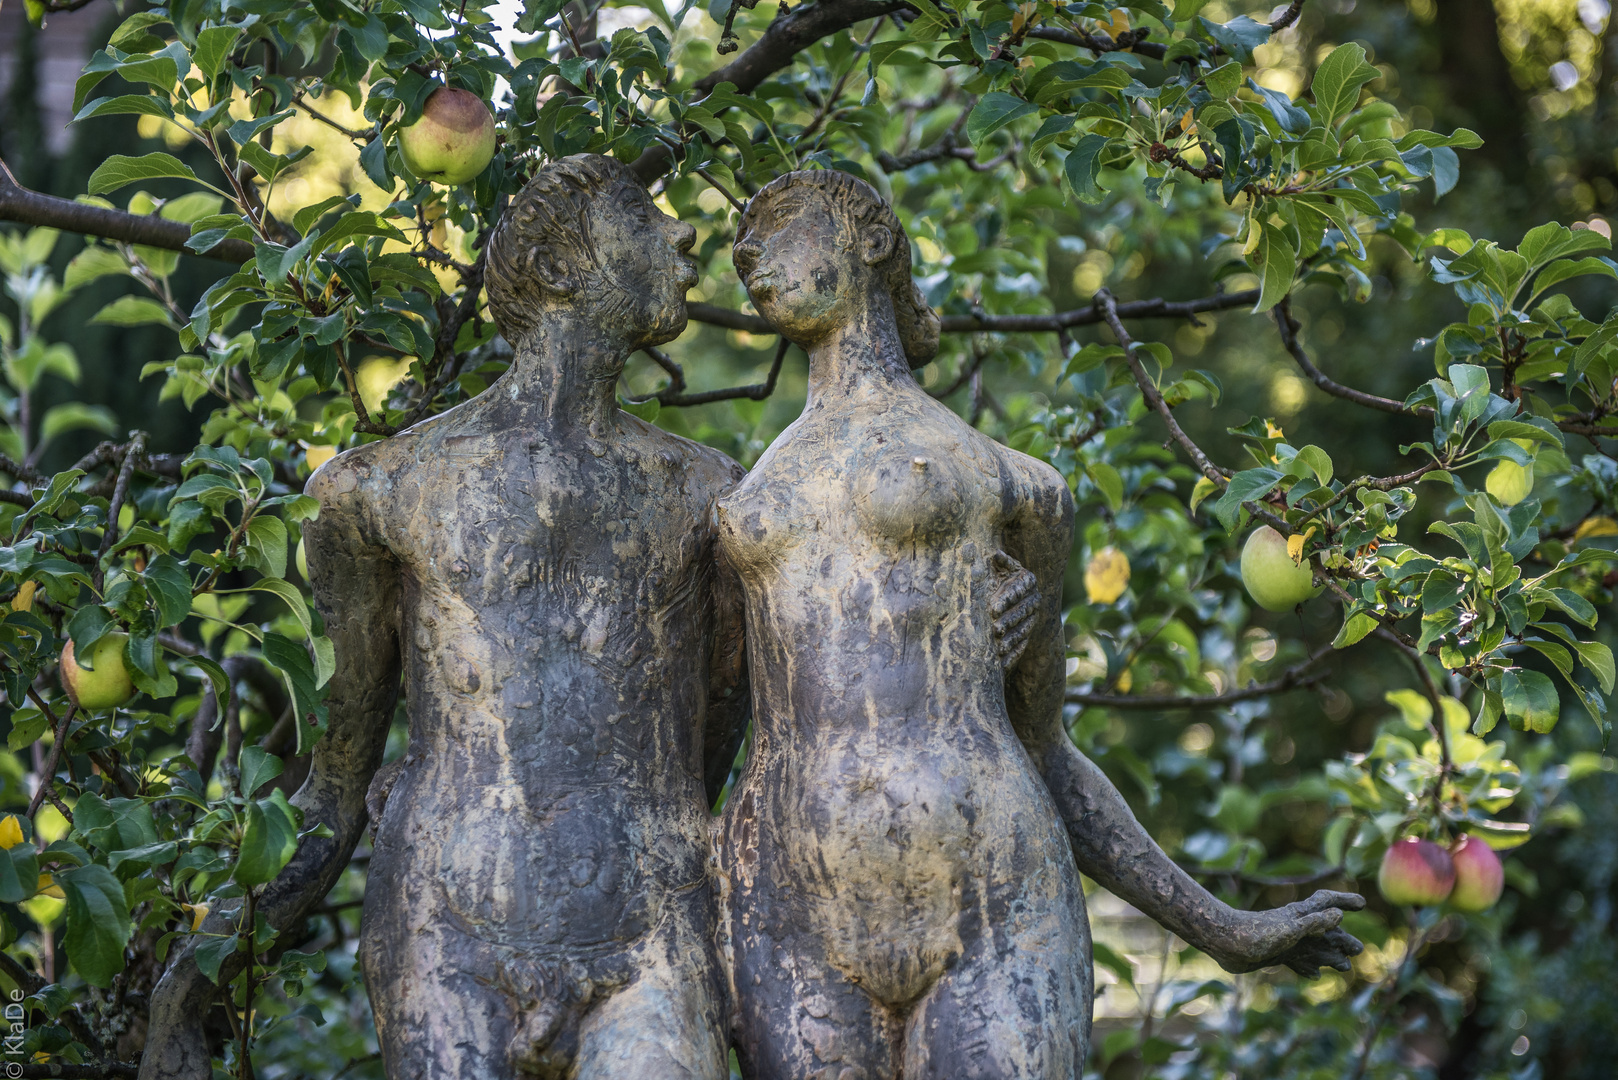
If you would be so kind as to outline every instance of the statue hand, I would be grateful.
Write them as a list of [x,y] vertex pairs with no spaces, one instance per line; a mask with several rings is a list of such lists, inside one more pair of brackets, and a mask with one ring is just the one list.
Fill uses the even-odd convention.
[[1025,650],[1034,627],[1034,618],[1041,600],[1035,575],[1002,551],[991,556],[991,567],[1000,580],[991,600],[991,614],[994,619],[994,631],[1003,668],[1008,670],[1015,665]]
[[1233,924],[1220,935],[1222,939],[1209,950],[1222,967],[1233,973],[1244,973],[1280,963],[1306,978],[1316,977],[1323,966],[1346,972],[1350,967],[1349,958],[1362,952],[1360,941],[1338,927],[1345,911],[1362,909],[1366,900],[1357,894],[1319,890],[1307,899],[1270,910],[1258,912],[1234,912]]

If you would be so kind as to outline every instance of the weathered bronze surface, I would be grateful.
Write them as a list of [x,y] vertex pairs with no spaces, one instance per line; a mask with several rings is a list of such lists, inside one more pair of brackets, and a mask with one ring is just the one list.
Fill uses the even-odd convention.
[[[1075,1077],[1081,1074],[1092,1012],[1090,939],[1078,874],[1081,869],[1235,971],[1280,961],[1312,974],[1322,962],[1342,966],[1359,945],[1335,926],[1359,896],[1325,892],[1275,912],[1239,913],[1210,896],[1154,845],[1106,777],[1073,746],[1061,724],[1064,660],[1060,607],[1062,573],[1071,547],[1073,504],[1063,479],[1047,465],[993,442],[923,392],[909,372],[936,348],[937,322],[910,282],[908,243],[896,217],[869,185],[839,172],[799,172],[776,179],[752,200],[742,220],[734,260],[759,312],[811,356],[806,408],[718,508],[721,550],[744,582],[754,713],[752,753],[724,814],[721,856],[729,886],[726,907],[737,1051],[751,1080]],[[990,612],[1024,566],[1038,583],[1026,650],[999,648]]]
[[[1083,1072],[1093,990],[1081,870],[1236,971],[1282,961],[1307,974],[1359,951],[1336,924],[1359,897],[1326,892],[1269,913],[1236,912],[1202,890],[1151,841],[1105,776],[1074,747],[1062,727],[1061,576],[1072,542],[1073,500],[1054,469],[991,441],[919,389],[909,371],[936,351],[939,323],[911,283],[908,242],[893,211],[864,183],[838,172],[791,173],[763,189],[743,216],[735,261],[760,312],[811,356],[808,405],[747,476],[729,458],[620,412],[614,391],[628,354],[683,330],[693,230],[664,216],[624,166],[587,154],[547,166],[513,203],[489,243],[490,308],[516,353],[510,370],[480,397],[395,437],[341,454],[309,481],[322,513],[306,530],[314,592],[338,658],[329,693],[331,724],[295,803],[333,836],[308,838],[257,907],[277,930],[295,925],[330,891],[370,818],[375,832],[360,947],[388,1076],[399,1080],[516,1078],[722,1080],[732,1040],[750,1080],[1070,1079]],[[156,990],[143,1079],[210,1076],[202,1020],[216,992],[186,948]],[[738,748],[752,702],[754,745],[714,841],[709,811]],[[402,676],[411,730],[405,757],[379,770]],[[206,928],[233,933],[229,911]]]
[[[715,949],[708,807],[734,757],[746,716],[739,595],[715,566],[712,504],[743,472],[724,455],[651,426],[616,408],[615,387],[628,354],[683,330],[693,230],[661,214],[632,174],[608,158],[582,156],[547,166],[512,205],[491,242],[488,285],[492,309],[516,356],[510,370],[479,398],[390,439],[341,454],[308,483],[323,508],[306,532],[313,587],[339,662],[329,693],[331,727],[296,803],[336,836],[306,843],[259,907],[278,928],[294,922],[328,891],[365,827],[367,786],[378,769],[402,671],[410,723],[409,748],[398,771],[373,785],[371,803],[381,811],[366,892],[361,953],[388,1076],[404,1080],[485,1080],[510,1076],[722,1080],[727,1074],[722,975]],[[187,957],[168,975],[152,1030],[173,1026],[188,1034],[148,1052],[143,1077],[209,1076],[199,1021],[214,991]]]

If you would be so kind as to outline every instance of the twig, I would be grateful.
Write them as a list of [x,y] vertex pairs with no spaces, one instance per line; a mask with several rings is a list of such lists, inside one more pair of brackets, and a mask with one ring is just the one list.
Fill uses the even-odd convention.
[[1430,407],[1423,406],[1411,408],[1400,402],[1354,389],[1335,382],[1311,362],[1298,337],[1301,324],[1291,316],[1290,298],[1284,298],[1275,307],[1274,316],[1283,344],[1299,366],[1318,388],[1331,395],[1377,410],[1400,415],[1418,415],[1430,418],[1434,415]]
[[1271,695],[1293,689],[1313,686],[1329,676],[1329,672],[1307,673],[1333,650],[1327,645],[1318,650],[1303,661],[1286,669],[1279,678],[1263,684],[1252,684],[1242,689],[1207,695],[1133,695],[1093,694],[1070,691],[1065,696],[1066,702],[1088,706],[1134,709],[1191,709],[1215,707]]
[[1377,992],[1388,992],[1370,1025],[1364,1045],[1350,1080],[1363,1080],[1372,1052],[1388,1016],[1398,999],[1397,989],[1406,968],[1425,940],[1426,933],[1418,931],[1411,934],[1404,956]]
[[[673,383],[656,393],[625,399],[635,404],[656,399],[661,406],[676,407],[692,406],[726,400],[743,399],[764,400],[773,393],[786,354],[791,344],[786,338],[781,338],[765,382],[723,389],[686,394],[676,389]],[[683,375],[679,383],[683,385]]]
[[[29,687],[28,696],[52,723],[56,735],[27,810],[27,816],[33,819],[48,792],[53,794],[54,775],[62,754],[68,731],[77,709],[76,703],[71,702],[59,721],[54,713],[33,688]],[[71,815],[63,815],[71,822]]]
[[118,531],[117,522],[128,495],[129,484],[136,465],[144,452],[147,435],[143,432],[137,432],[124,447],[121,463],[107,513],[107,522],[97,554],[93,576],[96,592],[100,591],[104,578],[104,573],[100,565],[116,542]]
[[1442,705],[1442,698],[1419,652],[1410,647],[1385,628],[1379,627],[1375,632],[1380,637],[1393,643],[1415,668],[1422,684],[1424,693],[1431,705],[1433,714],[1431,724],[1435,736],[1439,744],[1441,759],[1441,777],[1450,773],[1453,767],[1451,760],[1447,731],[1447,723]]

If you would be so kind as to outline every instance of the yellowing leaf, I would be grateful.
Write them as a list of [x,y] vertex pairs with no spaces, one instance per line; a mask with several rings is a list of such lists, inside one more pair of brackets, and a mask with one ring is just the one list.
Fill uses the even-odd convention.
[[191,932],[198,932],[209,913],[211,907],[206,904],[181,904],[182,909],[192,917]]
[[43,873],[38,876],[36,887],[36,894],[58,899],[65,899],[65,894],[62,888],[54,882],[52,875],[48,873]]
[[0,849],[10,850],[24,841],[24,836],[18,817],[14,815],[7,815],[0,823]]
[[1114,688],[1120,694],[1128,693],[1132,686],[1133,678],[1131,669],[1125,669],[1117,679]]
[[1190,497],[1188,509],[1194,515],[1199,504],[1208,497],[1220,490],[1218,485],[1211,479],[1206,476],[1202,476],[1197,480]]
[[1111,14],[1111,18],[1109,22],[1101,24],[1115,41],[1131,28],[1127,12],[1123,9],[1115,9]]
[[1598,516],[1589,518],[1580,523],[1574,534],[1574,540],[1578,541],[1590,537],[1618,535],[1618,522],[1610,517]]
[[306,448],[306,459],[309,467],[312,472],[337,455],[338,447],[326,445],[311,445]]
[[1109,546],[1094,554],[1087,565],[1084,578],[1087,597],[1091,604],[1109,604],[1115,601],[1124,593],[1130,579],[1130,565],[1126,555],[1115,547]]
[[1193,111],[1188,108],[1181,117],[1179,121],[1182,133],[1188,136],[1194,134],[1197,126],[1193,118]]
[[30,580],[22,583],[11,604],[12,611],[24,613],[31,612],[34,597],[37,587],[37,581]]
[[1316,531],[1316,527],[1312,526],[1303,534],[1293,534],[1287,538],[1287,547],[1288,553],[1295,565],[1302,565],[1304,548],[1308,540]]
[[1267,438],[1284,438],[1284,433],[1283,429],[1276,425],[1273,420],[1266,418],[1265,422]]

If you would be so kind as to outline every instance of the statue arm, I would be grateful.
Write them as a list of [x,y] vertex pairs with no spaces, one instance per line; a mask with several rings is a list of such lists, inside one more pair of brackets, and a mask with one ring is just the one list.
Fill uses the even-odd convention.
[[[332,837],[307,836],[280,875],[264,887],[256,908],[278,932],[301,921],[328,893],[345,869],[366,825],[366,788],[381,761],[399,687],[399,572],[388,552],[371,540],[350,463],[339,457],[311,478],[307,491],[322,502],[321,516],[304,529],[315,600],[335,648],[336,665],[327,696],[330,727],[313,749],[309,776],[292,801],[302,812],[304,830],[325,824]],[[193,951],[201,937],[195,937],[175,955],[152,996],[148,1039],[139,1074],[142,1080],[209,1080],[213,1071],[203,1023],[219,991],[197,968]],[[206,934],[234,933],[237,908],[212,914],[202,927]],[[241,971],[243,954],[229,956],[219,972],[222,986]]]
[[1011,719],[1048,787],[1069,834],[1078,869],[1234,973],[1281,962],[1310,977],[1323,965],[1347,970],[1349,957],[1360,952],[1360,943],[1338,928],[1344,910],[1364,906],[1362,896],[1321,890],[1305,900],[1265,912],[1240,912],[1209,893],[1155,843],[1105,773],[1073,744],[1062,722],[1066,652],[1061,619],[1062,578],[1071,545],[1073,506],[1064,484],[1059,491],[1039,485],[1007,541],[1009,554],[1032,572],[1036,585],[1026,647],[1006,672],[1007,705]]
[[715,544],[714,643],[709,665],[709,689],[703,736],[703,773],[706,798],[710,808],[717,803],[744,738],[751,715],[751,699],[745,650],[745,595],[740,581]]

